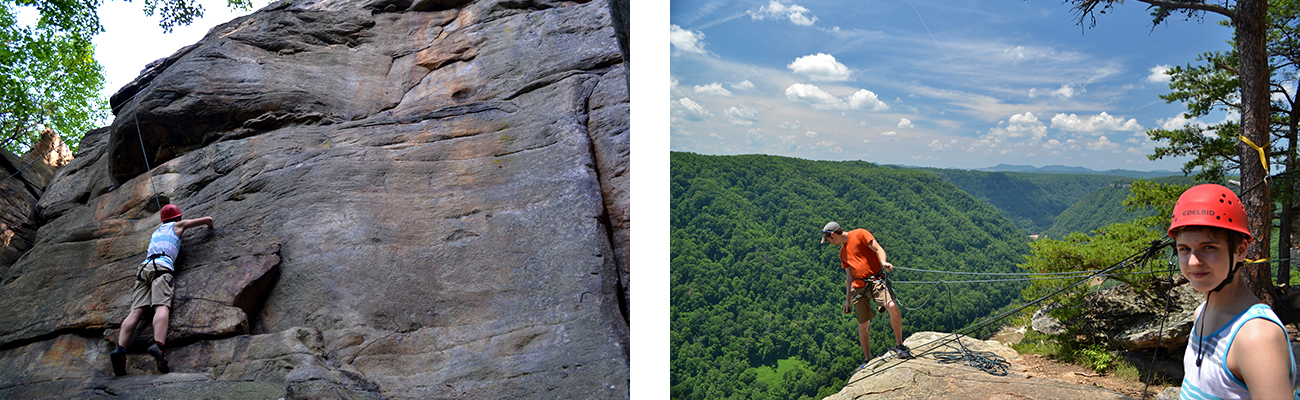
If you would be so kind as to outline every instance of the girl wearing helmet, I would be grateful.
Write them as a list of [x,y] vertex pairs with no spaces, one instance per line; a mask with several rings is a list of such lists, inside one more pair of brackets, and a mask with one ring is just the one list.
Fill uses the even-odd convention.
[[1285,328],[1270,307],[1259,300],[1239,276],[1247,246],[1251,241],[1245,210],[1236,194],[1221,185],[1206,184],[1190,188],[1182,194],[1175,206],[1168,235],[1174,239],[1181,273],[1197,291],[1205,294],[1205,300],[1196,310],[1196,318],[1184,358],[1184,378],[1180,395],[1184,399],[1251,398],[1271,399],[1300,398],[1292,388],[1295,368]]

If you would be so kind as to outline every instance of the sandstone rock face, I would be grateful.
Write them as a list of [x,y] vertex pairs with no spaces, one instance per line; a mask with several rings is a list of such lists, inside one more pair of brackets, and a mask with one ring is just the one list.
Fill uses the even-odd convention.
[[[629,207],[628,98],[625,69],[605,3],[539,0],[419,1],[291,0],[214,28],[203,40],[151,65],[110,100],[117,118],[110,128],[88,132],[75,159],[42,182],[33,172],[1,185],[6,203],[0,226],[23,240],[3,248],[0,273],[0,398],[106,397],[150,398],[196,392],[210,398],[628,398],[627,300]],[[128,358],[129,377],[113,378],[107,355],[129,305],[129,290],[163,203],[178,204],[187,218],[212,216],[216,228],[191,228],[183,237],[168,339],[172,374],[158,375],[143,348],[153,338],[142,322]]]
[[[959,335],[962,344],[955,343],[952,335],[934,332],[919,332],[905,339],[904,343],[911,348],[914,359],[901,360],[889,355],[878,357],[865,368],[856,372],[841,391],[825,399],[832,400],[844,400],[864,398],[879,399],[1121,399],[1130,399],[1123,394],[1104,388],[1027,375],[1015,350],[993,341],[983,341]],[[934,353],[955,351],[960,345],[970,350],[991,352],[1006,359],[1010,364],[1006,376],[997,376],[965,364],[945,364],[935,358]]]

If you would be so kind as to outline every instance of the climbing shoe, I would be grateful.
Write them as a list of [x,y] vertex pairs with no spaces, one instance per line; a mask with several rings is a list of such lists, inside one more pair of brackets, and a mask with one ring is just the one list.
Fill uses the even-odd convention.
[[871,361],[867,361],[858,366],[854,371],[854,373],[855,373],[862,370],[866,368],[870,362]]
[[165,374],[171,372],[162,349],[156,344],[152,344],[148,349],[149,354],[155,358],[157,366],[159,372]]
[[111,352],[110,357],[115,376],[126,376],[125,359],[126,351],[121,347],[116,345],[116,349]]
[[900,359],[909,359],[913,358],[908,347],[904,345],[900,344],[891,349],[895,356]]

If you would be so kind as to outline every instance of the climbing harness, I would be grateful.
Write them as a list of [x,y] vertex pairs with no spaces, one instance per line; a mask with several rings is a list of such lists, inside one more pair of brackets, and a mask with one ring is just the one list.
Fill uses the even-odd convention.
[[[149,297],[152,298],[153,281],[164,275],[173,275],[173,269],[162,268],[157,265],[157,259],[168,256],[164,253],[155,253],[149,255],[145,263],[140,264],[137,269],[136,280],[143,283],[149,293]],[[148,276],[145,272],[145,267],[150,265],[154,268]]]

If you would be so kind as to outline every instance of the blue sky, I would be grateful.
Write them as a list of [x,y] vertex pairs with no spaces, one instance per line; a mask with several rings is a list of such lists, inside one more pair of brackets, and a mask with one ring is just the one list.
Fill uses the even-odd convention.
[[1194,63],[1199,53],[1228,50],[1231,29],[1217,24],[1218,15],[1206,15],[1203,20],[1184,20],[1181,15],[1153,28],[1144,4],[1123,4],[1097,18],[1095,28],[1079,26],[1070,7],[1055,0],[938,1],[934,0],[750,0],[744,1],[672,0],[670,11],[670,149],[708,154],[771,154],[823,160],[863,160],[880,163],[955,168],[982,168],[1000,164],[1084,166],[1091,169],[1178,170],[1186,159],[1147,160],[1156,144],[1146,138],[1146,130],[1236,118],[1220,112],[1195,122],[1182,119],[1183,104],[1167,104],[1157,96],[1169,92],[1165,68]]
[[196,0],[205,11],[204,16],[185,26],[175,27],[171,33],[164,33],[159,24],[160,16],[147,17],[142,10],[144,2],[140,1],[130,2],[118,0],[105,1],[98,11],[101,22],[106,31],[96,36],[93,41],[96,47],[95,59],[105,68],[105,88],[101,92],[106,99],[123,86],[135,79],[148,63],[169,56],[182,47],[196,43],[213,27],[250,13],[270,3],[270,0],[253,0],[253,8],[249,10],[233,10],[227,7],[225,0]]

